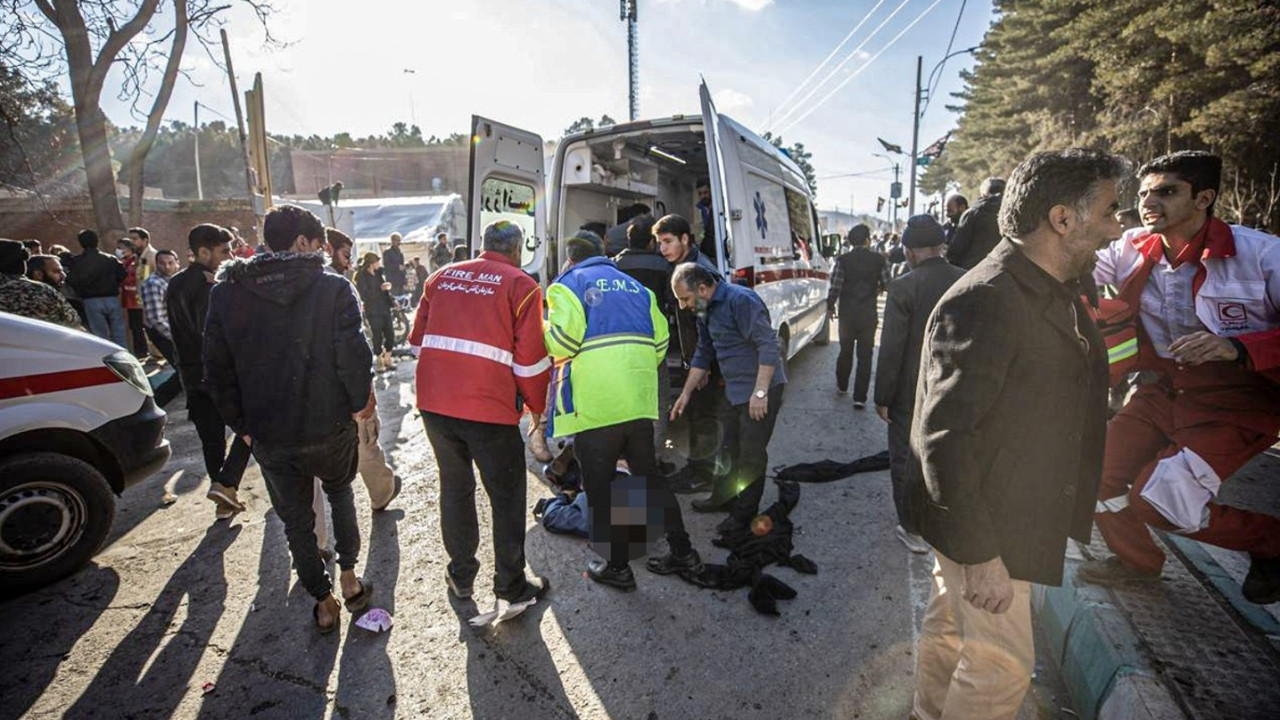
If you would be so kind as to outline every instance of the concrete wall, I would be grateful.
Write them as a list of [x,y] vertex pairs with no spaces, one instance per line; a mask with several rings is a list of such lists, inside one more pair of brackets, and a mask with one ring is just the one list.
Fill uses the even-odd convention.
[[[258,242],[252,210],[247,200],[157,201],[148,199],[144,204],[142,225],[150,232],[152,243],[158,248],[176,250],[183,259],[186,255],[188,231],[195,225],[206,222],[226,226],[236,226],[252,245]],[[0,237],[15,239],[37,238],[47,246],[56,243],[64,245],[74,252],[80,252],[74,237],[81,229],[96,227],[89,199],[50,200],[48,208],[37,199],[0,199]],[[111,239],[104,237],[104,248],[110,250],[115,246],[107,244]]]

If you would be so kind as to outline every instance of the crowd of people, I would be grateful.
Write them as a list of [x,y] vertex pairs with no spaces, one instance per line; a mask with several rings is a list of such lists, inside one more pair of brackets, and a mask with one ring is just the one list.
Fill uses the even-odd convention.
[[[624,592],[638,588],[631,563],[648,552],[619,513],[618,478],[642,478],[668,550],[644,563],[654,575],[694,576],[702,566],[674,494],[708,492],[691,509],[724,514],[712,543],[724,548],[755,532],[765,485],[768,447],[784,400],[788,369],[767,308],[753,289],[729,282],[704,253],[689,221],[677,214],[655,218],[641,205],[605,233],[582,229],[561,242],[566,263],[545,290],[519,267],[522,229],[504,221],[483,228],[478,258],[455,261],[447,237],[437,238],[425,275],[403,257],[398,236],[383,255],[365,254],[352,269],[351,240],[300,207],[282,205],[265,215],[265,251],[237,257],[230,230],[201,224],[189,233],[190,264],[181,271],[175,253],[151,248],[145,231],[131,231],[117,258],[98,251],[98,235],[85,230],[67,279],[78,308],[63,293],[62,254],[0,240],[0,309],[89,329],[124,346],[134,326],[175,365],[202,445],[218,519],[244,510],[236,491],[250,456],[257,459],[320,632],[335,629],[343,606],[355,614],[368,607],[374,585],[357,574],[361,541],[351,482],[361,474],[375,510],[386,508],[400,488],[379,447],[373,364],[389,365],[392,295],[409,290],[420,297],[408,340],[416,360],[416,405],[439,468],[441,534],[449,565],[442,583],[457,598],[470,598],[480,567],[475,471],[493,507],[494,591],[502,617],[512,617],[545,596],[550,584],[526,569],[527,463],[520,423],[529,427],[528,449],[543,463],[553,460],[549,444],[573,448],[590,517],[588,535],[601,557],[584,568],[588,579]],[[1101,585],[1159,580],[1164,558],[1149,526],[1251,554],[1243,595],[1256,604],[1280,601],[1280,518],[1215,502],[1221,484],[1280,435],[1280,238],[1216,218],[1222,159],[1205,152],[1176,152],[1133,170],[1125,159],[1102,151],[1072,150],[1034,154],[1004,179],[986,180],[977,203],[948,197],[945,224],[926,214],[910,217],[898,241],[873,250],[871,228],[855,226],[833,268],[827,311],[840,327],[835,389],[861,411],[870,400],[886,426],[897,535],[911,552],[934,554],[933,588],[919,635],[913,718],[1014,718],[1033,674],[1030,584],[1061,585],[1068,537],[1086,544],[1096,522],[1112,555],[1078,565],[1076,579]],[[331,507],[338,579],[328,573],[320,493]],[[1108,402],[1109,389],[1123,382],[1133,389],[1116,414]],[[872,368],[881,294],[886,294],[874,387]],[[1137,179],[1137,208],[1121,209],[1124,184]],[[686,376],[672,394],[668,347]],[[675,427],[688,428],[687,443],[672,442]],[[136,286],[138,308],[121,301]]]

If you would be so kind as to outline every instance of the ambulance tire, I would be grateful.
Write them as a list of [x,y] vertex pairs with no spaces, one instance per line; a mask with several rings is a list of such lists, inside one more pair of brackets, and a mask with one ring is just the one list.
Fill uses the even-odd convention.
[[73,573],[89,562],[105,542],[115,516],[115,497],[106,478],[92,465],[71,456],[48,452],[23,453],[0,461],[0,586],[6,595],[19,593],[45,585]]
[[825,346],[829,345],[831,341],[830,334],[830,319],[829,314],[824,313],[824,317],[823,322],[812,343],[818,346]]

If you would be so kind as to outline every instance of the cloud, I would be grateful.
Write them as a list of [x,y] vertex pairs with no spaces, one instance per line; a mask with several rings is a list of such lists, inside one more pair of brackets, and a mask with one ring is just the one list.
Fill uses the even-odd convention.
[[716,108],[719,112],[731,114],[745,110],[753,107],[754,103],[753,99],[744,93],[730,88],[725,88],[714,93],[713,97]]
[[757,12],[773,4],[773,0],[724,0],[734,4],[750,12]]

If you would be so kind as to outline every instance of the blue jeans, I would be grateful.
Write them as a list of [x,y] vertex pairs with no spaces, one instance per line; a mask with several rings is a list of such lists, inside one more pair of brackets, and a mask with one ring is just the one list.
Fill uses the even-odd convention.
[[125,316],[118,297],[114,296],[87,298],[82,300],[87,318],[90,331],[96,336],[115,343],[123,348],[127,348],[125,321]]

